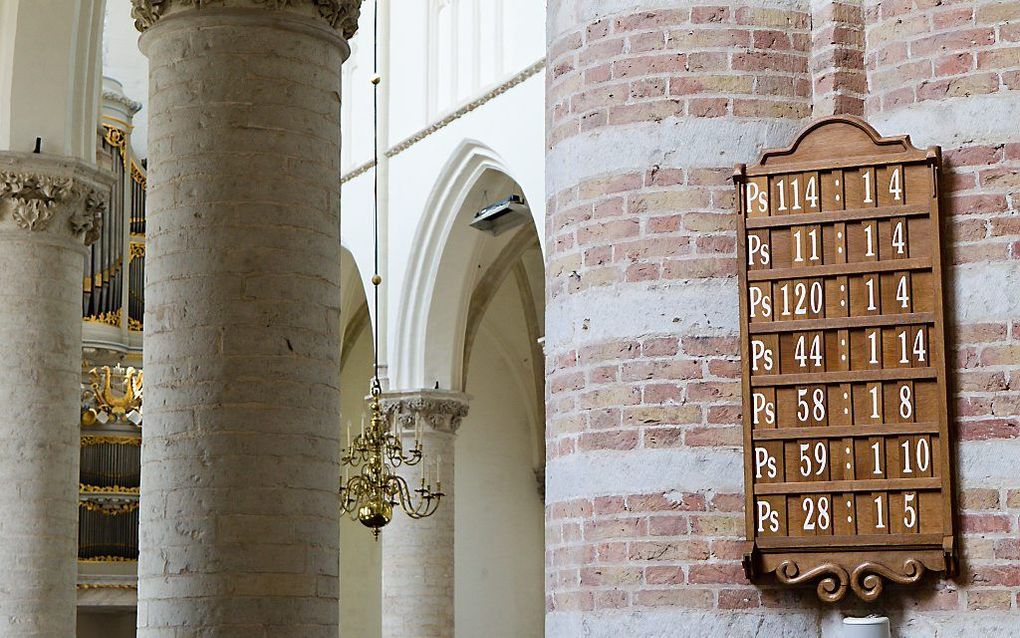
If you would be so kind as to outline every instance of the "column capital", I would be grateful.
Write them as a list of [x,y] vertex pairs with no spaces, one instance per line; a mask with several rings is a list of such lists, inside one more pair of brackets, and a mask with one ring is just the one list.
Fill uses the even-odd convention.
[[12,152],[0,152],[0,229],[16,228],[32,232],[44,232],[81,242],[87,247],[99,238],[103,213],[106,209],[113,176],[79,160],[40,154]]
[[131,0],[132,4],[131,16],[135,21],[135,26],[140,32],[144,32],[156,24],[162,17],[188,9],[201,9],[206,7],[239,8],[247,7],[268,10],[287,10],[321,18],[348,40],[354,35],[357,30],[362,0]]
[[385,392],[380,398],[380,406],[388,419],[395,419],[402,430],[413,430],[418,423],[427,431],[435,431],[454,435],[468,412],[470,396],[462,393],[437,390],[417,390],[413,391]]

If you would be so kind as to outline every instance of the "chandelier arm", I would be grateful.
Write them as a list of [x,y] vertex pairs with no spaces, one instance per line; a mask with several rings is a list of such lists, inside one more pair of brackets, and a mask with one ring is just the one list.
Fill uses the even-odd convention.
[[422,454],[421,450],[417,448],[413,448],[408,452],[404,452],[402,446],[396,446],[386,445],[386,455],[388,459],[393,467],[400,467],[401,465],[412,466],[416,465],[422,460]]
[[341,485],[340,491],[341,505],[342,512],[350,514],[353,521],[357,519],[357,512],[361,504],[365,499],[366,495],[371,493],[371,483],[362,475],[358,474],[350,478],[345,485]]
[[391,475],[387,481],[389,493],[398,495],[401,509],[412,519],[421,519],[432,515],[438,507],[440,495],[432,492],[430,486],[415,489],[414,492],[420,494],[417,504],[414,503],[412,492],[406,480],[398,475]]

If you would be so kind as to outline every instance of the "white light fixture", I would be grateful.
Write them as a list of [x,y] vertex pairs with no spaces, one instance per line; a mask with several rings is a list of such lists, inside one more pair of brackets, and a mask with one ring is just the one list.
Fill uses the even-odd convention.
[[476,213],[470,223],[473,228],[497,235],[526,222],[530,219],[530,210],[521,197],[514,194],[504,199],[487,206]]

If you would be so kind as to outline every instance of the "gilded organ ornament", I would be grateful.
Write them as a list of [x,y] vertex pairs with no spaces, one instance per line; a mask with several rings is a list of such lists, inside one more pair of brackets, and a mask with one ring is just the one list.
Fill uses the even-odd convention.
[[143,395],[143,372],[132,367],[124,368],[118,364],[113,368],[106,366],[91,369],[89,373],[90,380],[89,387],[83,394],[83,407],[81,421],[83,426],[91,426],[97,423],[122,422],[126,421],[136,425],[140,424]]

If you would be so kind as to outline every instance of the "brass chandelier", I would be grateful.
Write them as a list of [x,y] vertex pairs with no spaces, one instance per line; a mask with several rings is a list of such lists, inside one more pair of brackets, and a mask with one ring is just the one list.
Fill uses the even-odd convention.
[[[371,529],[377,540],[381,531],[392,519],[394,510],[397,506],[413,519],[422,519],[436,512],[443,495],[439,473],[440,459],[435,464],[435,488],[433,488],[424,459],[420,423],[415,427],[413,445],[405,451],[402,439],[405,433],[396,425],[391,426],[381,406],[381,384],[379,378],[379,287],[382,282],[379,270],[378,141],[378,90],[381,79],[378,73],[378,2],[375,11],[373,70],[373,154],[374,272],[372,278],[374,301],[373,342],[373,373],[368,400],[369,422],[367,428],[362,421],[361,433],[351,440],[350,423],[347,429],[347,445],[340,458],[344,469],[339,494],[341,512]],[[397,473],[398,468],[421,465],[420,479],[413,489],[406,479]]]
[[[370,418],[367,428],[363,424],[362,433],[351,440],[349,427],[347,445],[341,458],[345,476],[340,491],[342,511],[371,529],[377,539],[381,530],[392,518],[394,507],[398,506],[412,519],[424,518],[436,513],[442,494],[438,458],[435,467],[436,484],[434,489],[424,462],[420,428],[416,428],[412,447],[405,451],[400,430],[390,425],[380,406],[381,389],[377,377],[372,380],[371,394],[368,401]],[[401,466],[413,466],[422,465],[418,487],[412,487],[405,478],[395,472]],[[350,470],[354,470],[354,476],[347,475]]]

